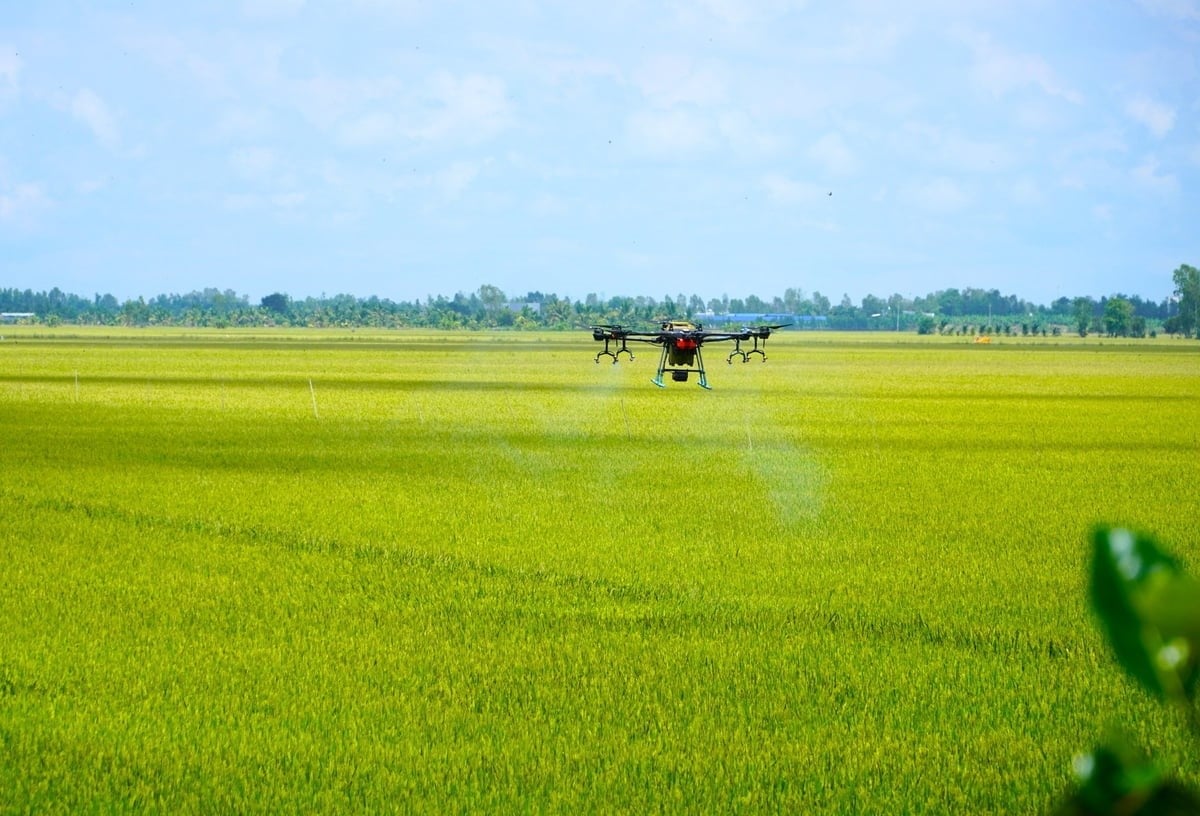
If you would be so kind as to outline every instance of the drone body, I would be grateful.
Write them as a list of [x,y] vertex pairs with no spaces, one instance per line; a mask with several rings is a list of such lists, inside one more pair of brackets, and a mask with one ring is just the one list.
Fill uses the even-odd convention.
[[[701,325],[685,321],[668,320],[661,323],[659,331],[632,331],[618,325],[592,326],[593,339],[605,342],[604,350],[595,355],[597,364],[603,356],[611,357],[615,365],[622,353],[628,354],[631,361],[634,356],[627,346],[628,341],[641,342],[660,346],[662,350],[657,373],[652,382],[660,388],[665,387],[663,377],[669,371],[674,382],[686,382],[690,374],[697,373],[700,387],[710,389],[704,368],[701,348],[704,343],[734,341],[735,347],[726,360],[730,363],[738,355],[744,362],[756,354],[766,359],[765,351],[759,347],[759,340],[763,343],[773,330],[784,327],[780,325],[746,328],[736,331],[705,331]],[[751,341],[755,344],[752,350],[745,351],[740,348],[741,341]],[[616,351],[609,350],[613,340],[620,344]]]

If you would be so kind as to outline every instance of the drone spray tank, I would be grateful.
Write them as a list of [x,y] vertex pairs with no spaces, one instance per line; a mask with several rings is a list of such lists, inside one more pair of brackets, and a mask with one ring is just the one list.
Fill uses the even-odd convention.
[[687,382],[690,374],[694,372],[699,376],[699,385],[706,389],[710,388],[705,374],[700,351],[701,339],[691,334],[691,326],[686,334],[673,334],[663,338],[663,347],[658,372],[651,382],[660,387],[664,387],[663,374],[669,371],[673,382]]
[[670,364],[676,366],[690,366],[694,365],[699,344],[695,339],[688,337],[680,337],[669,344],[668,356]]

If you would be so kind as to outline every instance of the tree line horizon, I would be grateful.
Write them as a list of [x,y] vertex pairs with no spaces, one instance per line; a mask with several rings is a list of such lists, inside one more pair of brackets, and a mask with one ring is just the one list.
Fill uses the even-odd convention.
[[1068,331],[1137,337],[1162,332],[1173,335],[1200,336],[1200,270],[1185,264],[1173,272],[1174,293],[1157,303],[1134,295],[1060,297],[1044,306],[993,289],[951,288],[916,297],[865,295],[857,305],[845,294],[837,304],[819,292],[793,287],[767,301],[755,295],[703,299],[699,295],[619,296],[604,298],[591,292],[580,300],[534,291],[512,298],[495,285],[482,284],[476,292],[429,296],[423,301],[402,301],[345,294],[294,299],[284,292],[269,293],[256,304],[234,290],[210,288],[185,294],[168,294],[118,301],[111,293],[87,298],[53,289],[41,292],[0,287],[0,314],[44,325],[252,327],[495,329],[577,329],[601,323],[635,325],[655,322],[667,317],[717,319],[730,315],[765,315],[800,318],[802,327],[835,330],[916,330],[919,334],[983,332],[1035,334]]

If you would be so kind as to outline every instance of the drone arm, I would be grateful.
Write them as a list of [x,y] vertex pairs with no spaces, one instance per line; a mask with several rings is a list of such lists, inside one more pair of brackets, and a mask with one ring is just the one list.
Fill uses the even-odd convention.
[[618,331],[613,331],[602,329],[593,329],[593,337],[595,341],[613,340],[628,341],[648,343],[654,343],[661,342],[657,333],[653,334],[636,332]]
[[698,338],[702,343],[717,342],[725,342],[733,340],[738,340],[749,339],[750,335],[744,332],[728,333],[725,332],[721,333],[705,333]]

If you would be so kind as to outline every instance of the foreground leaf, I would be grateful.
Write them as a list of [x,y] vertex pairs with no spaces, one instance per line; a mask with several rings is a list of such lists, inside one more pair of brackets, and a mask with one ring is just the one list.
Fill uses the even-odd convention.
[[1120,665],[1145,688],[1159,698],[1193,701],[1200,677],[1200,583],[1183,572],[1180,564],[1151,538],[1122,528],[1101,528],[1095,530],[1091,582],[1091,599]]
[[1076,759],[1075,769],[1080,781],[1079,789],[1058,809],[1060,816],[1184,816],[1200,814],[1200,800],[1195,793],[1175,782],[1165,779],[1161,769],[1137,755],[1124,744],[1117,743],[1099,748],[1092,753]]

